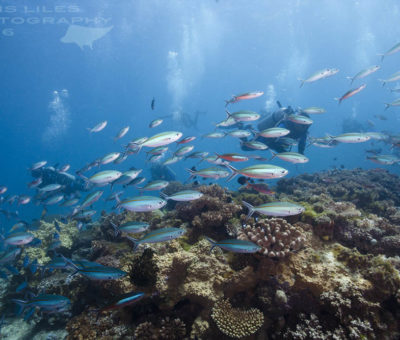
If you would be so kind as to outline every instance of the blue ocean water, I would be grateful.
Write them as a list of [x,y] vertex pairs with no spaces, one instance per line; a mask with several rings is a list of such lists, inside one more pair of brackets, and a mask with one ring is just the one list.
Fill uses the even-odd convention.
[[[395,107],[384,112],[384,103],[393,101],[397,94],[387,91],[397,83],[382,86],[378,79],[386,78],[398,70],[398,55],[389,56],[381,63],[378,53],[382,53],[397,43],[400,29],[397,24],[400,5],[395,1],[248,1],[155,1],[139,0],[114,3],[99,1],[66,2],[62,1],[19,2],[5,1],[0,2],[0,29],[2,90],[0,94],[1,111],[0,117],[2,157],[0,172],[0,184],[8,187],[7,195],[35,194],[25,186],[32,178],[27,168],[37,161],[47,160],[49,165],[70,163],[72,174],[87,163],[112,151],[119,151],[130,139],[168,130],[179,130],[185,135],[199,136],[213,131],[216,123],[226,118],[224,103],[232,95],[255,90],[264,91],[263,97],[232,104],[230,110],[275,111],[277,99],[285,106],[299,107],[318,106],[326,109],[326,114],[313,116],[314,123],[309,131],[310,136],[321,137],[328,133],[334,135],[342,133],[342,122],[351,117],[373,131],[397,133],[398,113]],[[343,144],[329,150],[310,146],[305,151],[311,162],[297,166],[277,160],[275,164],[287,167],[292,175],[343,166],[347,168],[371,168],[377,165],[365,159],[365,149],[372,148],[370,142],[359,144]],[[232,137],[221,139],[196,139],[194,151],[225,152],[241,152],[238,141]],[[340,69],[336,76],[299,87],[299,80],[327,66]],[[145,153],[141,152],[120,165],[107,165],[101,168],[126,170],[131,167],[144,168]],[[350,85],[346,78],[375,63],[383,66],[379,71]],[[189,160],[170,165],[178,180],[185,181],[188,177],[187,169],[198,162]],[[67,33],[71,25],[92,28],[111,28],[98,39],[85,32]],[[42,208],[31,204],[17,207],[21,218],[28,220],[39,216]],[[365,82],[367,86],[365,90],[339,104],[333,99]],[[99,133],[88,134],[87,129],[104,120],[108,121],[107,127]],[[123,139],[113,143],[113,137],[126,124],[132,128]],[[195,116],[196,111],[200,112],[196,128],[185,126],[182,120]],[[168,116],[160,126],[149,130],[149,121],[162,116]],[[385,121],[374,118],[378,113],[388,117]],[[92,46],[79,46],[79,41],[92,42]],[[398,174],[398,165],[385,167]],[[58,207],[49,207],[50,212],[61,213]],[[378,144],[390,153],[390,145]],[[234,181],[228,185],[233,188],[240,186]],[[1,216],[2,222],[7,226],[11,223]],[[149,105],[155,97],[154,111]],[[373,127],[367,125],[367,120],[373,121]],[[129,194],[138,193],[131,188]],[[63,43],[63,37],[71,40]]]

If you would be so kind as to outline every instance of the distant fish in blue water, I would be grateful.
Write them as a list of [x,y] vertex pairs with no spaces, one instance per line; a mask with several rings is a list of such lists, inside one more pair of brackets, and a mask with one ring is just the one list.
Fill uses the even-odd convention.
[[99,132],[103,130],[106,126],[107,125],[107,121],[102,121],[104,122],[101,122],[92,128],[87,128],[87,130],[91,133],[95,132]]

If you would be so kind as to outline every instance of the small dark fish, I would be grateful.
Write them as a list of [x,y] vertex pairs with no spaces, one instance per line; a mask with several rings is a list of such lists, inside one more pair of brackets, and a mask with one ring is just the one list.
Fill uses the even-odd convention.
[[40,239],[36,238],[32,239],[34,240],[28,245],[30,246],[37,247],[41,245],[42,243],[42,241]]
[[57,220],[55,220],[54,223],[54,225],[57,231],[60,232],[61,231],[60,228],[59,224]]
[[24,258],[23,263],[23,267],[26,268],[28,267],[29,263],[30,260],[28,255],[27,254]]
[[155,99],[154,96],[151,102],[151,109],[154,110],[155,106]]
[[38,266],[38,262],[36,258],[35,260],[33,260],[29,268],[32,274],[35,274],[37,270]]
[[61,237],[59,235],[56,231],[53,236],[54,239],[57,240]]
[[128,306],[138,301],[142,298],[144,297],[145,293],[141,292],[133,292],[128,294],[127,294],[122,297],[112,304],[95,311],[99,313],[110,310],[118,309],[123,307]]
[[19,275],[20,274],[18,270],[15,266],[9,265],[5,265],[5,268],[10,272],[15,275]]
[[16,293],[17,292],[23,291],[26,287],[27,289],[28,284],[27,281],[22,282],[16,289]]
[[340,166],[341,169],[344,169],[345,167],[342,163]]

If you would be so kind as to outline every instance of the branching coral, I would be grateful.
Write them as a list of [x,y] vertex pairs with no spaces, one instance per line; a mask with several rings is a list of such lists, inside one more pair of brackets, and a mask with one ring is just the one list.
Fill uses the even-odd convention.
[[292,225],[285,220],[280,218],[273,218],[268,220],[266,219],[259,220],[254,226],[247,225],[239,235],[238,239],[247,239],[257,244],[262,247],[261,253],[270,257],[275,257],[282,258],[288,255],[291,251],[295,251],[301,248],[305,241],[304,231],[300,228]]
[[255,308],[252,308],[248,310],[244,310],[233,308],[228,300],[222,299],[224,300],[217,301],[212,309],[212,318],[220,330],[223,333],[233,338],[241,338],[255,333],[264,323],[264,316],[262,312]]

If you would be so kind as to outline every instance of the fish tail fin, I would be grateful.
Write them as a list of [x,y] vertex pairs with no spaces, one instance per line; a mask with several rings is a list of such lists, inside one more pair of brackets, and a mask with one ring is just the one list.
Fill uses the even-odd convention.
[[385,108],[384,111],[386,111],[390,106],[390,104],[388,103],[383,103],[385,104]]
[[226,109],[225,111],[227,115],[227,118],[230,118],[232,116],[230,112]]
[[110,223],[114,229],[115,235],[116,238],[120,232],[120,231],[116,224],[111,221],[110,222]]
[[381,62],[383,62],[385,55],[386,54],[378,54],[376,55],[381,57]]
[[168,200],[169,198],[169,196],[163,192],[160,192],[160,195],[163,199]]
[[26,309],[27,301],[18,299],[12,299],[12,303],[13,302],[17,304],[17,309],[18,307],[16,314],[18,315],[22,315],[20,314],[24,311],[25,307]]
[[91,128],[90,128],[86,128],[86,130],[88,130],[91,134],[92,130]]
[[346,79],[350,80],[351,81],[350,84],[352,84],[354,80],[354,77],[347,76]]
[[386,83],[387,82],[383,79],[378,79],[378,81],[382,82],[382,87],[384,87]]
[[67,258],[61,254],[60,255],[65,262],[67,264],[68,264],[73,267],[76,271],[76,272],[71,275],[75,275],[79,270],[80,269],[76,266],[77,265],[73,263],[73,261]]
[[139,240],[136,239],[132,237],[128,236],[127,237],[132,243],[133,241],[133,251],[136,251],[139,245]]
[[232,174],[227,178],[227,182],[231,181],[238,173],[238,170],[229,164],[224,164],[224,166],[225,166],[232,171]]
[[250,218],[253,214],[255,211],[254,205],[253,207],[250,203],[243,201],[242,202],[249,210],[249,211],[246,217],[246,220]]
[[300,78],[297,79],[301,82],[299,87],[301,88],[304,84],[305,82],[306,81]]
[[335,97],[334,100],[338,101],[338,105],[340,105],[342,101],[342,98],[339,98]]
[[187,181],[191,180],[192,179],[196,176],[195,173],[195,171],[191,169],[187,169],[189,168],[185,169],[190,173],[190,176]]
[[254,137],[253,138],[254,140],[258,138],[260,134],[261,133],[252,128],[250,128],[250,132],[253,133]]
[[272,155],[271,159],[270,160],[270,161],[274,159],[276,156],[278,154],[273,151],[271,150],[273,149],[269,149]]
[[216,242],[210,238],[209,237],[205,237],[205,238],[209,243],[210,241],[211,246],[209,252],[209,254],[211,254],[213,249],[215,248],[216,244]]

